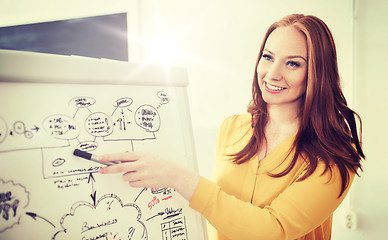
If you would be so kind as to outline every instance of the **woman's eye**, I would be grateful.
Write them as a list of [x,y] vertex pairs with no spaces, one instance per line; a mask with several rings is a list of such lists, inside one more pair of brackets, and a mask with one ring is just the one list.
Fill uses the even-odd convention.
[[263,58],[266,60],[271,61],[272,59],[272,57],[271,56],[267,54],[263,54],[262,57]]
[[298,62],[290,61],[286,63],[288,64],[286,65],[289,65],[291,67],[296,67],[294,68],[300,67],[300,64]]

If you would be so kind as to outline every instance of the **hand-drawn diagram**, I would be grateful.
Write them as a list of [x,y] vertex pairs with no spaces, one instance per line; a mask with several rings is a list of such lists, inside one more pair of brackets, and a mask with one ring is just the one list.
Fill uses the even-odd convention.
[[[29,224],[38,224],[49,235],[39,239],[81,239],[86,240],[107,239],[150,240],[148,239],[177,240],[190,239],[187,221],[194,214],[175,191],[169,188],[157,189],[133,189],[121,180],[120,176],[104,176],[97,173],[101,166],[97,163],[83,160],[72,155],[73,150],[77,148],[84,151],[96,153],[123,151],[136,151],[136,144],[145,145],[158,143],[158,133],[165,137],[173,133],[175,123],[170,120],[176,110],[169,110],[169,104],[175,101],[167,90],[159,89],[142,98],[142,102],[138,101],[138,97],[129,95],[111,99],[102,103],[99,97],[84,94],[72,96],[66,99],[60,98],[54,103],[65,102],[56,111],[40,117],[40,121],[25,114],[12,114],[12,118],[8,118],[9,108],[0,109],[0,160],[2,164],[9,163],[5,169],[15,173],[2,175],[6,172],[0,168],[0,239],[12,239],[19,230],[32,231],[23,227]],[[16,161],[20,164],[38,166],[32,171],[23,171],[9,161]],[[164,132],[164,119],[172,125]],[[19,173],[26,175],[18,178],[14,177]],[[163,114],[170,115],[166,118]],[[30,182],[29,177],[34,178]],[[42,203],[43,199],[48,203]]]
[[[86,96],[78,96],[69,100],[68,104],[70,109],[75,109],[74,115],[70,116],[60,113],[51,115],[42,120],[42,126],[44,133],[35,124],[31,131],[26,128],[26,124],[22,121],[17,121],[13,123],[12,130],[8,133],[7,122],[0,115],[0,152],[14,151],[18,151],[26,149],[42,149],[43,170],[43,178],[49,178],[66,176],[99,171],[97,167],[82,168],[74,169],[73,166],[66,166],[66,159],[71,159],[74,157],[68,154],[59,155],[55,148],[59,146],[40,146],[36,143],[29,142],[25,144],[18,144],[19,148],[7,146],[7,138],[11,138],[15,136],[21,136],[26,141],[34,137],[33,129],[36,135],[45,133],[47,138],[53,138],[62,142],[59,147],[62,148],[68,147],[75,148],[85,151],[93,151],[97,149],[100,142],[115,141],[120,142],[129,141],[130,145],[129,151],[134,151],[133,142],[147,140],[156,139],[155,133],[159,130],[161,122],[159,113],[157,109],[151,105],[147,104],[141,105],[135,111],[129,110],[133,101],[131,97],[123,97],[116,100],[112,103],[112,113],[108,115],[106,112],[92,112],[91,108],[96,104],[96,99]],[[166,92],[160,90],[156,95],[161,101],[158,105],[158,107],[169,102],[169,98]],[[77,123],[83,121],[78,118],[85,117],[82,111],[87,113],[83,126]],[[89,136],[81,135],[81,131],[86,132]],[[78,145],[73,145],[76,140]]]
[[161,228],[163,233],[163,239],[170,240],[180,240],[187,239],[187,234],[185,217],[181,217],[161,224]]
[[113,237],[120,239],[135,239],[148,240],[147,228],[141,219],[142,215],[141,210],[136,204],[123,204],[119,197],[112,194],[108,194],[100,198],[94,205],[88,202],[77,202],[71,207],[70,212],[62,217],[60,223],[63,230],[56,233],[53,239],[76,239],[81,237],[81,239],[93,239]]
[[29,193],[24,186],[20,185],[21,184],[16,184],[12,181],[5,181],[2,179],[0,179],[0,190],[1,188],[0,195],[0,234],[8,229],[13,227],[13,225],[18,224],[23,213],[23,209],[27,207],[29,202]]

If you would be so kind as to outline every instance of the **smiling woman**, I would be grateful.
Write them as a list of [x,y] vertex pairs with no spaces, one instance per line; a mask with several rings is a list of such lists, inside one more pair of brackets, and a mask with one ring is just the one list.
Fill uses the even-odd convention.
[[266,33],[257,59],[252,88],[252,99],[247,113],[228,117],[220,127],[217,143],[215,165],[214,182],[201,177],[196,173],[162,157],[145,153],[121,153],[102,155],[99,160],[104,162],[121,161],[122,163],[100,169],[100,174],[123,172],[123,179],[133,187],[173,188],[189,201],[191,207],[201,213],[213,226],[210,230],[210,239],[279,240],[287,239],[310,240],[330,240],[331,234],[332,214],[344,199],[357,172],[361,167],[360,163],[364,156],[360,143],[356,126],[357,114],[348,107],[340,86],[335,45],[331,34],[325,23],[315,16],[298,14],[290,15],[271,25]]

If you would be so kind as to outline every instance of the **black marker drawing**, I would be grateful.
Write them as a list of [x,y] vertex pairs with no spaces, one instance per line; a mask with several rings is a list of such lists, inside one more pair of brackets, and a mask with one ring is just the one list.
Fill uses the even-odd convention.
[[51,137],[62,140],[71,140],[75,139],[79,136],[80,132],[80,129],[75,121],[71,117],[64,115],[60,114],[57,114],[49,116],[43,120],[43,126],[45,130]]
[[[39,176],[38,182],[46,184],[41,192],[27,191],[26,187],[11,180],[0,180],[0,239],[21,229],[27,233],[30,229],[23,229],[25,222],[33,226],[37,225],[49,236],[46,240],[77,239],[125,239],[129,240],[168,239],[180,240],[188,239],[186,224],[185,211],[180,205],[176,206],[178,197],[174,190],[169,188],[153,189],[149,188],[137,189],[130,189],[127,184],[121,188],[110,186],[112,178],[114,186],[121,178],[96,174],[101,165],[72,156],[74,149],[90,152],[97,155],[104,152],[125,151],[134,151],[138,148],[152,146],[159,138],[170,136],[170,132],[163,132],[163,124],[170,124],[174,120],[162,121],[165,113],[172,115],[168,106],[175,105],[174,98],[170,97],[167,90],[160,90],[142,98],[143,102],[130,95],[110,98],[109,102],[104,102],[98,97],[92,97],[87,94],[67,97],[64,101],[52,97],[53,101],[61,107],[31,120],[28,114],[14,114],[13,119],[7,119],[7,113],[0,110],[0,161],[6,160],[2,156],[15,155],[19,152],[24,157],[32,154],[35,158],[28,161],[35,161],[41,174],[29,174],[28,177]],[[35,205],[40,206],[42,198],[47,202],[48,209],[35,209]],[[29,185],[30,179],[25,177]],[[63,198],[58,200],[57,194]],[[38,156],[40,162],[36,162]],[[21,157],[21,161],[27,161]]]
[[135,203],[141,195],[141,194],[147,190],[147,188],[143,188],[139,194],[137,196],[134,201]]
[[68,213],[61,218],[60,223],[62,230],[58,231],[53,237],[53,239],[96,239],[100,238],[105,239],[111,239],[113,235],[118,239],[148,240],[148,235],[146,226],[142,221],[142,213],[140,208],[135,204],[130,203],[126,204],[123,204],[120,198],[113,194],[108,194],[103,196],[97,201],[95,206],[88,202],[75,202]]
[[161,101],[157,107],[158,110],[163,104],[167,104],[170,100],[170,98],[169,98],[167,93],[163,91],[159,91],[157,94],[157,95],[161,100]]
[[[24,122],[20,121],[18,121],[13,124],[13,132],[20,135],[24,135],[25,138],[30,139],[33,137],[33,133],[31,131],[27,130],[25,125]],[[39,128],[35,126],[33,129],[37,131],[39,130]]]
[[8,133],[8,129],[6,121],[0,116],[0,145],[6,138]]
[[152,106],[150,105],[142,105],[136,110],[135,117],[136,124],[142,128],[149,132],[155,132],[159,130],[160,126],[160,117],[157,110]]
[[94,208],[96,205],[96,193],[97,195],[95,188],[94,189],[94,184],[95,180],[92,173],[90,173],[89,176],[88,180],[88,184],[91,184],[92,188],[92,193],[90,195],[92,199],[93,203]]
[[128,111],[132,112],[133,111],[129,109],[129,106],[133,103],[133,99],[129,97],[125,97],[121,98],[115,101],[115,105],[114,106],[115,108],[111,116],[113,116],[117,109],[119,108],[124,109],[125,107]]
[[39,219],[38,218],[43,220],[50,224],[54,229],[55,227],[55,225],[51,222],[45,218],[41,216],[38,215],[38,214],[30,212],[26,212],[26,214],[35,220]]
[[30,199],[30,194],[24,186],[18,183],[15,183],[11,180],[6,181],[0,178],[0,234],[11,228],[15,225],[20,223],[20,219],[24,213],[25,208],[28,206]]
[[163,216],[163,220],[174,218],[182,214],[183,214],[183,212],[182,208],[175,209],[171,208],[166,208],[165,210],[154,215],[148,218],[146,221],[148,221],[154,218],[159,216]]
[[188,240],[187,230],[186,225],[186,221],[185,217],[181,217],[183,218],[179,218],[169,221],[165,222],[161,224],[162,235],[162,239],[165,240]]
[[164,188],[152,188],[151,190],[152,194],[156,194],[163,193],[164,195],[171,194],[171,188],[167,188],[168,187]]
[[56,159],[52,162],[52,166],[54,167],[58,167],[62,165],[66,162],[66,160],[62,158],[58,158]]
[[84,108],[88,108],[95,104],[96,102],[96,100],[94,98],[83,96],[79,97],[75,97],[71,99],[68,103],[69,106],[75,106],[76,108],[76,110],[74,114],[73,118],[75,117],[79,109]]

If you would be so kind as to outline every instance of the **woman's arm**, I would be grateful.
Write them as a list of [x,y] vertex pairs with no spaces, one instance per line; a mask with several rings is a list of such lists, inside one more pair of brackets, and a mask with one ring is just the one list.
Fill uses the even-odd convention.
[[195,190],[200,180],[199,174],[176,163],[152,154],[133,152],[125,152],[121,153],[109,154],[99,156],[99,161],[103,162],[116,161],[120,161],[121,163],[102,168],[98,171],[103,174],[112,173],[123,173],[123,180],[129,182],[130,186],[135,187],[159,188],[170,187],[174,189],[185,198],[190,201]]
[[[200,177],[198,174],[183,167],[174,162],[158,157],[142,153],[125,153],[104,155],[100,157],[100,161],[122,161],[122,163],[101,169],[101,173],[114,173],[123,172],[124,181],[129,181],[132,187],[171,187],[175,189],[190,202],[190,206],[199,212],[221,233],[231,239],[262,239],[269,240],[294,239],[312,231],[330,216],[343,200],[351,184],[341,197],[337,198],[341,188],[341,178],[338,170],[334,165],[331,172],[327,171],[322,175],[325,166],[321,163],[315,172],[305,180],[294,182],[275,198],[269,205],[262,207],[255,206],[249,202],[245,202],[225,192],[215,183]],[[234,117],[226,121],[221,126],[217,143],[218,149],[217,153],[224,154],[224,149],[219,146],[228,146],[235,140],[227,141],[236,128],[244,133],[245,126],[240,130],[242,124]],[[350,184],[354,177],[354,173],[350,173]]]
[[[199,212],[219,231],[231,239],[269,239],[293,239],[309,233],[329,217],[342,201],[346,194],[346,192],[339,199],[338,196],[341,186],[339,171],[334,167],[331,175],[329,170],[322,174],[325,165],[321,164],[313,174],[303,181],[297,181],[292,184],[269,205],[261,208],[236,198],[226,193],[213,182],[200,177],[197,173],[185,168],[174,162],[150,154],[125,152],[126,153],[109,154],[100,156],[100,161],[121,161],[122,163],[102,168],[100,172],[104,174],[109,173],[123,173],[123,180],[129,182],[132,187],[153,187],[157,188],[170,187],[176,190],[190,202],[191,207]],[[355,174],[351,174],[352,181]]]
[[[297,181],[293,183],[281,193],[268,205],[261,207],[255,206],[249,202],[245,202],[233,196],[228,194],[213,182],[202,178],[194,194],[190,203],[190,207],[199,212],[221,233],[230,239],[260,240],[258,239],[273,240],[295,239],[305,235],[312,231],[326,220],[340,204],[345,196],[350,186],[346,190],[342,196],[338,198],[341,187],[341,179],[338,169],[333,167],[333,175],[328,171],[321,175],[325,166],[321,163],[316,171],[306,179],[302,181]],[[355,175],[350,172],[350,183],[351,183]]]

